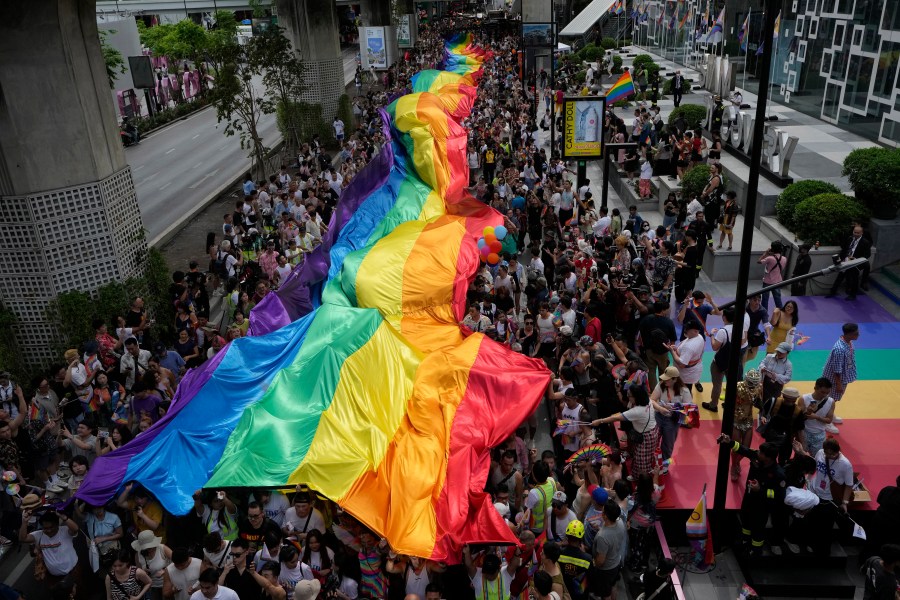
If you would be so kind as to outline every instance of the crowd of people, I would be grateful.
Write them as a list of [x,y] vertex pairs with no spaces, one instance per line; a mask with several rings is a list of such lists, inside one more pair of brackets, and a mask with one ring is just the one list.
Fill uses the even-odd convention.
[[[748,551],[820,551],[830,543],[831,524],[845,515],[854,485],[853,466],[836,439],[836,405],[856,376],[855,342],[860,328],[846,323],[812,391],[793,388],[790,356],[798,339],[799,307],[775,294],[771,317],[767,296],[752,296],[746,307],[721,309],[696,283],[717,222],[730,247],[737,204],[715,167],[702,200],[669,198],[663,222],[654,226],[637,211],[595,206],[590,181],[576,182],[568,166],[546,145],[536,118],[538,102],[550,90],[543,75],[522,86],[517,74],[516,36],[477,40],[490,48],[471,114],[465,119],[471,194],[502,213],[507,231],[498,265],[484,264],[469,286],[464,326],[545,363],[555,375],[538,410],[495,450],[484,489],[520,544],[508,547],[469,545],[450,565],[395,553],[387,542],[315,490],[199,490],[194,495],[194,509],[186,515],[169,515],[144,487],[129,483],[107,507],[76,502],[58,510],[52,506],[74,494],[97,458],[133,440],[164,415],[183,374],[218,353],[228,341],[247,334],[249,312],[319,245],[343,191],[386,142],[378,109],[406,90],[415,71],[441,63],[444,37],[460,24],[448,21],[422,31],[417,48],[384,75],[384,89],[356,98],[355,124],[333,123],[339,150],[331,157],[316,137],[301,147],[296,163],[260,182],[247,176],[241,199],[207,240],[208,270],[195,261],[172,277],[176,339],[171,346],[150,337],[151,322],[139,297],[114,323],[97,322],[95,338],[65,353],[65,362],[26,388],[0,372],[0,463],[21,486],[21,495],[0,495],[0,534],[5,545],[30,544],[35,554],[35,574],[56,597],[215,599],[404,598],[408,600],[533,598],[563,600],[614,598],[624,568],[637,575],[647,598],[674,598],[669,578],[676,565],[656,552],[653,528],[680,432],[694,423],[700,408],[718,412],[730,346],[739,343],[746,370],[738,385],[733,432],[717,441],[732,448],[731,480],[741,481],[743,458],[749,463],[741,512]],[[649,137],[673,144],[691,143],[685,161],[694,161],[695,136],[659,125],[659,107],[637,111],[631,133],[611,110],[606,117],[614,136]],[[895,489],[883,495],[884,542],[895,541],[900,503]],[[865,563],[874,580],[898,568],[900,551],[869,546],[883,561]],[[785,251],[775,244],[762,258],[768,283],[781,281]],[[565,461],[574,453],[600,442],[611,448],[605,459]],[[537,449],[540,411],[549,409],[553,446]],[[707,338],[714,353],[708,401],[700,401]],[[210,298],[222,294],[226,316],[217,324],[210,313]],[[766,439],[758,449],[750,448],[754,428]],[[708,328],[709,315],[722,316],[723,327]],[[741,316],[740,336],[731,325]]]

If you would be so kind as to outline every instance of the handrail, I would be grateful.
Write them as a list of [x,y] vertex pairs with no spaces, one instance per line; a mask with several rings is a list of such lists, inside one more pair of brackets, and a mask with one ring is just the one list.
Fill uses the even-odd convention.
[[[654,526],[656,531],[658,540],[664,557],[671,559],[673,558],[668,546],[661,522],[657,520]],[[677,600],[686,600],[682,584],[679,577],[676,568],[671,574],[671,579]]]

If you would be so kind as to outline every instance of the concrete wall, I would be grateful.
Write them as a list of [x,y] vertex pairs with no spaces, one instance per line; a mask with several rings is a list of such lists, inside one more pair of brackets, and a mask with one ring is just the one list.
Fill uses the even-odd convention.
[[106,178],[126,166],[98,37],[94,3],[89,0],[13,0],[4,3],[4,17],[0,22],[0,133],[0,195],[25,195],[36,191],[69,187]]
[[126,18],[115,21],[107,20],[98,24],[98,30],[106,32],[105,43],[121,53],[124,61],[125,73],[116,73],[115,84],[113,95],[115,99],[115,92],[134,88],[133,82],[128,62],[128,56],[141,56],[142,48],[139,37],[136,22],[133,18]]
[[552,8],[553,2],[546,0],[522,0],[522,22],[527,23],[537,23],[542,22],[547,23],[552,21]]

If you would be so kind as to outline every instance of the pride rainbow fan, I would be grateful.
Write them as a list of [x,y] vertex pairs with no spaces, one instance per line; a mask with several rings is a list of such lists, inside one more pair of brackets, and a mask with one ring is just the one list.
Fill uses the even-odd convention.
[[574,452],[566,461],[566,463],[578,462],[583,460],[590,461],[598,461],[604,457],[608,456],[612,453],[612,449],[607,444],[601,443],[598,443],[583,447]]

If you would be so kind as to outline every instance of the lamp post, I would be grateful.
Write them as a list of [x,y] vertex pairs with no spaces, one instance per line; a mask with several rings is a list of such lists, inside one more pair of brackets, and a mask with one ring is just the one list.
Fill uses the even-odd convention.
[[[760,165],[766,115],[766,108],[773,49],[772,38],[776,17],[781,7],[781,0],[763,0],[765,11],[764,39],[769,38],[761,58],[760,82],[749,169],[747,195],[744,205],[744,222],[735,301],[735,324],[742,324],[746,304],[755,214],[757,206],[758,182],[760,178]],[[716,548],[721,548],[729,478],[728,473],[731,449],[721,444],[718,451],[713,510],[712,516],[719,526],[713,528]],[[742,373],[741,356],[741,343],[732,343],[730,348],[727,372],[727,380],[720,432],[732,435],[737,382]]]

